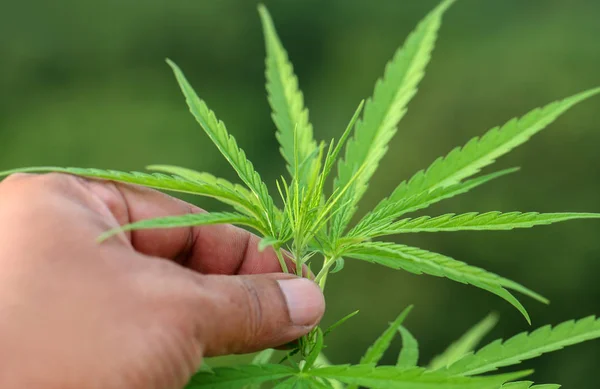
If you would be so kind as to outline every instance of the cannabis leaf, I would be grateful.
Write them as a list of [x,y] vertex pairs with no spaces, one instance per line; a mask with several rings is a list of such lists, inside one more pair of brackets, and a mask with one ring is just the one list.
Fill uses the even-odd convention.
[[330,389],[332,387],[320,381],[314,377],[294,377],[279,383],[272,388],[275,389]]
[[512,119],[502,126],[492,128],[480,138],[476,137],[470,140],[465,146],[453,149],[447,156],[438,158],[427,170],[418,172],[407,182],[403,182],[398,186],[390,197],[400,199],[457,183],[464,179],[477,173],[483,168],[492,163],[499,157],[507,153],[516,147],[526,142],[532,136],[545,128],[574,105],[600,93],[600,88],[594,88],[577,94],[566,99],[551,103],[542,108],[535,109],[518,119]]
[[213,142],[235,170],[243,181],[259,200],[271,233],[275,235],[275,213],[273,200],[269,194],[266,186],[241,148],[239,148],[234,138],[228,133],[224,123],[218,120],[215,115],[207,106],[205,102],[198,97],[177,65],[171,61],[167,60],[173,71],[184,95],[191,112]]
[[328,329],[324,331],[324,336],[326,336],[337,328],[342,325],[347,321],[359,313],[359,309],[348,314],[337,321],[331,325]]
[[511,168],[445,187],[440,188],[397,200],[392,197],[384,199],[377,205],[373,211],[367,213],[347,235],[349,237],[370,237],[373,231],[384,229],[394,220],[403,214],[413,212],[427,207],[435,203],[467,192],[492,180],[520,170],[517,168]]
[[443,255],[412,247],[384,242],[366,242],[349,247],[344,256],[359,259],[396,269],[402,269],[415,274],[426,274],[448,278],[455,281],[475,286],[495,294],[509,302],[521,312],[528,322],[530,322],[529,316],[522,304],[506,289],[511,289],[525,294],[541,302],[548,302],[545,298],[519,284],[494,274]]
[[[412,309],[414,307],[410,306],[402,311],[397,317],[366,351],[366,352],[360,360],[359,365],[373,365],[379,362],[390,345],[394,337],[402,324]],[[357,385],[350,385],[347,389],[357,389]]]
[[[256,354],[252,360],[252,365],[262,365],[269,364],[270,361],[275,351],[275,350],[270,348],[262,351]],[[260,383],[258,384],[253,384],[244,386],[244,389],[260,389]]]
[[[174,173],[175,168],[168,169],[162,166],[158,170],[166,171],[171,169],[170,175],[155,173],[151,174],[139,172],[126,172],[89,168],[80,168],[72,167],[68,168],[56,167],[35,167],[14,169],[0,172],[0,177],[16,173],[37,173],[50,172],[63,173],[86,177],[140,185],[161,190],[192,194],[214,198],[235,208],[239,211],[251,216],[260,218],[261,214],[256,202],[247,195],[247,191],[238,185],[234,185],[221,178],[217,178],[207,173],[200,173],[196,172],[199,176],[195,179]],[[178,173],[184,168],[177,168]]]
[[315,337],[315,341],[310,351],[306,357],[304,361],[305,363],[302,369],[303,372],[310,370],[321,354],[324,345],[323,340],[323,332],[318,326],[315,331],[316,336]]
[[577,321],[573,320],[561,323],[554,328],[548,325],[540,328],[530,333],[523,332],[503,342],[501,338],[489,344],[473,354],[468,355],[451,365],[443,371],[449,374],[464,376],[486,373],[502,367],[518,364],[522,361],[553,351],[588,340],[600,338],[600,319],[591,316]]
[[[287,162],[289,172],[294,176],[295,169],[303,165],[305,169],[300,169],[298,179],[304,181],[306,177],[305,171],[310,171],[311,163],[317,143],[313,140],[313,129],[309,119],[309,112],[304,106],[303,93],[299,90],[297,78],[294,74],[292,65],[289,61],[288,56],[279,39],[270,14],[264,6],[260,4],[259,11],[263,26],[267,54],[266,61],[266,68],[267,88],[269,100],[273,112],[272,117],[275,124],[278,129],[276,135],[281,147],[281,154]],[[295,151],[294,137],[297,133],[297,151]]]
[[199,388],[208,389],[238,389],[244,385],[259,384],[265,382],[281,379],[293,376],[297,371],[287,366],[271,364],[263,364],[261,365],[245,365],[233,367],[224,367],[214,368],[212,372],[200,372],[194,375],[194,376],[187,385],[185,389],[195,389]]
[[[323,171],[320,177],[320,188],[322,192],[322,190],[325,180],[329,175],[335,163],[338,159],[338,155],[339,155],[349,136],[357,121],[364,106],[364,100],[362,100],[357,107],[344,132],[337,143],[333,148],[334,140],[332,140],[325,160]],[[351,183],[349,182],[346,186],[347,186]]]
[[360,364],[375,364],[379,362],[385,352],[389,347],[394,337],[402,324],[412,309],[414,307],[410,306],[401,312],[398,316],[372,345],[368,349],[364,356],[360,359]]
[[403,368],[410,368],[418,366],[419,352],[419,347],[418,342],[414,336],[405,327],[401,326],[398,328],[402,338],[402,348],[399,354],[396,366]]
[[221,212],[223,213],[195,213],[176,216],[170,216],[143,220],[125,225],[108,231],[102,234],[99,238],[100,242],[110,237],[124,231],[148,229],[184,227],[195,226],[219,224],[235,224],[248,226],[260,230],[260,227],[255,220],[243,215],[235,213]]
[[534,383],[530,381],[520,381],[518,382],[513,382],[502,385],[501,389],[558,389],[562,386],[554,384],[550,384],[534,385]]
[[431,362],[428,369],[435,370],[449,366],[460,359],[468,353],[474,350],[475,348],[483,338],[486,335],[494,328],[498,321],[498,316],[494,314],[490,314],[466,332],[463,336],[453,343],[441,354],[435,357]]
[[[101,240],[123,231],[153,228],[170,228],[229,223],[251,228],[260,233],[259,250],[272,245],[283,270],[287,271],[282,249],[288,249],[300,276],[316,254],[323,254],[322,266],[314,279],[323,290],[328,275],[344,268],[344,258],[352,258],[414,273],[444,277],[494,293],[515,306],[529,322],[528,312],[510,291],[519,292],[547,304],[544,297],[511,280],[444,255],[400,244],[371,241],[377,237],[403,233],[515,229],[546,225],[569,220],[600,218],[599,213],[476,212],[400,218],[438,202],[465,193],[490,181],[519,170],[512,168],[472,178],[503,155],[527,141],[577,104],[600,93],[600,88],[590,89],[531,111],[520,118],[515,118],[454,149],[399,185],[344,235],[361,199],[417,89],[433,51],[443,15],[455,0],[444,0],[421,21],[387,65],[382,78],[377,81],[372,97],[360,103],[338,141],[316,142],[297,78],[266,7],[259,6],[266,47],[266,88],[281,152],[291,177],[275,181],[284,205],[281,210],[276,207],[266,185],[226,127],[197,95],[177,65],[168,60],[193,116],[239,176],[243,186],[206,173],[169,165],[152,165],[147,168],[157,173],[122,172],[111,170],[47,167],[18,169],[2,172],[0,176],[18,172],[58,172],[210,197],[232,206],[235,212],[195,213],[138,221],[106,232]],[[355,389],[359,386],[378,389],[557,389],[558,385],[533,385],[531,381],[509,382],[526,376],[529,372],[478,376],[573,344],[600,337],[600,320],[592,317],[541,328],[531,333],[522,333],[506,341],[497,340],[475,352],[475,347],[497,322],[496,316],[489,316],[471,329],[431,362],[429,369],[418,368],[419,341],[402,325],[411,309],[409,305],[367,349],[359,365],[332,365],[323,354],[325,336],[356,313],[347,315],[324,332],[318,327],[298,340],[298,346],[278,365],[269,363],[274,351],[270,349],[257,354],[250,365],[202,370],[193,377],[187,388],[231,389],[235,388],[258,389],[264,384],[277,389],[344,389]],[[397,333],[402,337],[402,347],[395,366],[377,366]],[[323,188],[336,162],[338,169],[331,194]]]
[[191,169],[169,165],[150,165],[145,168],[148,170],[165,173],[181,177],[188,180],[212,184],[226,189],[243,197],[245,201],[256,206],[260,205],[254,195],[247,188],[237,184],[234,184],[222,178],[218,178],[211,174],[206,172],[199,172]]
[[275,352],[275,349],[268,348],[256,354],[252,361],[252,364],[259,365],[268,364],[272,357]]
[[340,211],[334,216],[332,227],[332,236],[339,238],[356,209],[356,205],[366,190],[370,179],[387,150],[389,142],[395,133],[397,125],[406,112],[406,106],[416,93],[418,85],[424,75],[425,68],[429,61],[434,47],[443,14],[455,0],[445,0],[425,17],[407,39],[403,47],[398,50],[386,68],[383,78],[377,81],[372,98],[367,100],[363,119],[357,122],[353,138],[349,140],[344,158],[338,165],[338,175],[334,187],[343,187],[349,182],[359,167],[365,165],[365,168],[339,206]]
[[193,181],[179,177],[156,173],[152,174],[137,172],[125,172],[92,168],[83,168],[71,167],[67,168],[59,167],[28,167],[8,170],[0,172],[0,176],[7,176],[16,173],[41,173],[48,172],[72,174],[75,175],[134,184],[164,190],[201,195],[212,196],[213,192],[205,182]]
[[508,230],[519,228],[529,228],[540,225],[547,225],[559,222],[578,219],[583,219],[600,218],[600,214],[590,213],[546,213],[542,214],[535,212],[524,213],[518,212],[514,212],[504,213],[495,211],[493,212],[481,213],[473,212],[462,214],[448,214],[435,217],[425,216],[417,218],[407,218],[391,224],[386,228],[380,230],[371,232],[367,237],[406,233],[429,232],[459,231]]
[[529,374],[531,372],[520,372],[508,374],[482,377],[454,377],[434,372],[428,372],[421,368],[404,369],[393,366],[383,366],[375,367],[371,365],[339,365],[335,366],[314,369],[307,373],[312,376],[337,380],[347,384],[364,386],[370,388],[383,389],[497,389],[503,383]]

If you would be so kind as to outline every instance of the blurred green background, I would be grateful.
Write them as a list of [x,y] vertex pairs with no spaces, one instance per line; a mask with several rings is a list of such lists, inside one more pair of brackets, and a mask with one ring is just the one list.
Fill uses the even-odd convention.
[[[234,175],[189,114],[164,57],[170,57],[181,66],[196,89],[227,125],[272,188],[275,178],[284,173],[264,92],[264,49],[255,1],[146,0],[58,1],[31,0],[4,2],[0,12],[0,169],[36,165],[59,165],[139,170],[151,163],[179,164],[234,179]],[[432,64],[362,204],[363,212],[392,190],[396,183],[468,139],[529,109],[600,84],[600,2],[579,0],[461,0],[447,14]],[[436,1],[350,1],[267,1],[300,80],[319,139],[339,136],[360,99],[368,97],[387,60],[409,32]],[[358,308],[362,313],[330,336],[327,352],[335,363],[353,362],[396,314],[410,303],[417,305],[406,324],[421,341],[424,362],[490,311],[501,312],[502,320],[490,338],[509,336],[530,328],[514,309],[493,295],[445,280],[391,271],[372,265],[348,261],[343,274],[330,277],[325,325]],[[547,296],[553,302],[549,307],[524,299],[536,326],[600,313],[600,224],[592,220],[512,232],[436,234],[402,237],[398,240],[441,252],[512,278]],[[522,171],[473,192],[432,207],[429,213],[500,210],[505,211],[600,211],[600,133],[598,124],[600,101],[597,97],[575,108],[540,135],[497,163],[497,168],[523,166]],[[525,364],[536,369],[535,381],[563,383],[566,388],[590,389],[598,387],[595,369],[600,362],[600,342],[581,345]],[[202,199],[193,201],[211,210],[215,205]]]

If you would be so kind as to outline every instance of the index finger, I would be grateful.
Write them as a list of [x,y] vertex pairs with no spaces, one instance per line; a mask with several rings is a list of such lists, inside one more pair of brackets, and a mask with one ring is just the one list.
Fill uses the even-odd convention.
[[[243,229],[227,224],[217,225],[162,229],[136,230],[126,233],[135,250],[144,254],[172,259],[187,267],[203,273],[216,274],[251,274],[282,272],[279,261],[273,249],[269,247],[262,252],[258,250],[259,237]],[[103,202],[121,225],[152,218],[203,212],[200,208],[152,189],[126,184],[105,181],[85,180],[87,188]],[[286,256],[287,269],[295,270],[295,263]]]

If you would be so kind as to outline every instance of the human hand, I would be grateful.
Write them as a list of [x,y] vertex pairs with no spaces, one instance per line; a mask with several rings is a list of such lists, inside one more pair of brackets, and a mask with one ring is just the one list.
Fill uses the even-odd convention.
[[56,174],[11,176],[0,184],[0,387],[4,389],[23,388],[65,389],[77,388],[128,389],[181,389],[200,364],[203,356],[250,352],[287,343],[305,334],[318,323],[325,309],[321,290],[311,281],[283,274],[273,250],[257,251],[257,237],[241,229],[227,225],[128,232],[98,245],[96,238],[106,230],[141,219],[202,211],[186,203],[150,189]]

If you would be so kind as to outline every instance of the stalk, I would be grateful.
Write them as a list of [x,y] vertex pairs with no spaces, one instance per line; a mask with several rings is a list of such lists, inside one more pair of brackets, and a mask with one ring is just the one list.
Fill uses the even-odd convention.
[[322,290],[324,290],[327,278],[327,276],[332,265],[335,264],[336,260],[338,259],[337,256],[332,256],[328,258],[326,256],[323,265],[321,269],[317,275],[314,281],[319,285]]
[[[309,333],[298,340],[298,347],[303,360],[310,353],[315,345],[316,339],[316,335],[317,327]],[[336,262],[337,258],[336,256],[332,256],[328,258],[326,256],[323,265],[321,269],[313,281],[318,284],[322,291],[324,290],[328,272],[332,265]],[[294,255],[297,256],[295,260],[299,269],[301,269],[302,264],[301,258],[295,252]],[[300,276],[302,276],[301,270],[298,271]]]
[[293,254],[296,265],[296,272],[297,276],[302,277],[303,275],[303,263],[302,256],[299,250],[295,249]]
[[276,255],[278,259],[283,272],[285,273],[289,273],[289,270],[286,263],[284,258],[281,252],[281,249],[279,248],[275,250]]

